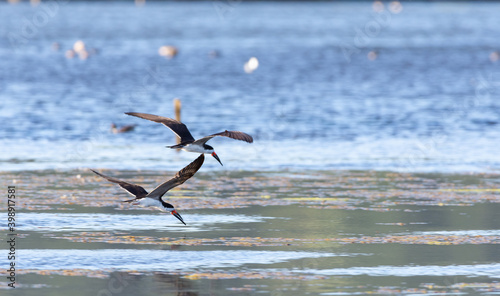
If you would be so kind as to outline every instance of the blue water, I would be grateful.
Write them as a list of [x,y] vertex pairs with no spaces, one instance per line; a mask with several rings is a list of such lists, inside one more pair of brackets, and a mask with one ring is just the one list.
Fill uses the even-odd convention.
[[[64,169],[95,167],[127,169],[179,169],[196,155],[167,150],[163,146],[175,143],[174,135],[162,125],[123,115],[130,110],[173,117],[173,97],[183,100],[182,118],[196,138],[227,129],[246,131],[255,138],[253,145],[220,138],[211,141],[225,166],[221,167],[211,158],[206,163],[205,169],[369,169],[419,171],[499,171],[500,161],[497,145],[500,141],[500,61],[495,61],[493,52],[500,50],[498,3],[403,3],[401,11],[390,10],[387,2],[382,12],[376,12],[370,2],[346,3],[321,3],[233,2],[223,10],[212,2],[178,3],[148,3],[141,8],[127,2],[88,2],[66,3],[52,1],[40,6],[0,3],[0,170]],[[84,41],[88,50],[97,49],[86,60],[65,58],[65,53],[78,40]],[[135,132],[117,135],[109,133],[110,123],[138,125]],[[167,59],[157,55],[161,45],[175,45],[179,50],[178,57]],[[243,71],[243,64],[253,55],[259,59],[259,68],[249,75]],[[370,51],[377,53],[375,61],[367,58]],[[52,50],[56,41],[60,50]]]
[[[37,249],[24,250],[23,269],[75,269],[82,268],[94,270],[112,269],[117,270],[127,270],[134,269],[147,271],[151,270],[164,271],[182,270],[187,271],[197,270],[205,268],[239,267],[245,264],[270,264],[295,259],[346,256],[342,254],[286,251],[227,251],[181,251],[157,250],[146,250],[136,249],[133,253],[128,250],[116,249],[90,250],[73,250],[69,253],[65,250]],[[94,260],[88,261],[88,257],[99,258],[99,263]]]
[[[131,215],[107,214],[39,213],[27,213],[23,215],[23,224],[19,228],[20,231],[25,232],[33,231],[48,232],[91,231],[144,231],[155,230],[157,231],[180,232],[184,233],[191,232],[216,231],[221,229],[221,225],[235,223],[257,223],[264,222],[274,218],[239,215],[207,215],[191,214],[187,211],[182,217],[189,222],[189,227],[176,222],[174,217],[168,214],[162,215]],[[491,235],[497,235],[494,231]],[[133,225],[129,222],[133,220]],[[164,223],[167,221],[171,223]]]
[[[54,270],[62,269],[119,270],[132,270],[170,272],[178,270],[187,271],[198,271],[205,269],[210,272],[211,268],[240,267],[246,264],[256,264],[263,265],[307,258],[318,258],[343,256],[356,257],[360,254],[343,254],[288,251],[259,251],[255,250],[237,251],[188,251],[137,249],[128,250],[118,249],[87,250],[83,249],[70,251],[58,249],[28,249],[23,251],[22,269]],[[424,276],[453,276],[484,277],[497,278],[500,270],[500,263],[485,264],[440,266],[431,265],[391,266],[335,268],[323,270],[311,269],[296,269],[291,272],[320,275],[341,276],[352,276],[367,275],[376,277],[381,276],[409,277]],[[274,269],[266,269],[268,273]],[[257,272],[263,269],[253,269]],[[95,257],[100,258],[97,263]],[[364,253],[360,256],[369,256]],[[277,271],[285,272],[285,269]]]

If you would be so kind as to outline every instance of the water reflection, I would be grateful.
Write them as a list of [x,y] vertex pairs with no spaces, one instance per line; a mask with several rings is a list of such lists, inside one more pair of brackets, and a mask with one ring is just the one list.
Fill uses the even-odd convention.
[[185,279],[182,275],[176,274],[156,273],[154,274],[143,274],[139,272],[112,272],[106,280],[108,286],[98,291],[97,296],[112,295],[157,295],[167,293],[170,295],[186,296],[188,295],[192,296],[199,295],[198,288],[196,282]]

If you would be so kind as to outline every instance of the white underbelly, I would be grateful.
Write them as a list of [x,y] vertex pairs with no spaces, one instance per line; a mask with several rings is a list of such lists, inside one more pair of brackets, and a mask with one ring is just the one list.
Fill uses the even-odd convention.
[[202,146],[196,145],[191,145],[189,144],[184,147],[181,149],[189,152],[202,153],[208,153]]
[[157,200],[150,198],[142,198],[136,203],[139,205],[145,207],[156,207],[160,209],[160,210],[164,210],[164,208],[162,204],[159,200]]

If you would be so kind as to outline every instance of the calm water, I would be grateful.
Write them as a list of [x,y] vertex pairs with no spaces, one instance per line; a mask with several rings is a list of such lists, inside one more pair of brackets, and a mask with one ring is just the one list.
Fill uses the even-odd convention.
[[[131,3],[46,3],[40,6],[0,4],[0,183],[17,186],[18,290],[2,288],[1,295],[255,295],[266,295],[455,294],[500,294],[500,249],[499,193],[500,63],[495,52],[500,51],[498,3],[403,3],[403,7],[385,5],[383,11],[375,11],[371,3],[260,3],[209,1],[190,3],[148,3],[140,8]],[[173,216],[120,203],[128,197],[123,191],[89,172],[88,168],[104,169],[106,174],[153,188],[196,157],[163,148],[176,140],[166,127],[122,114],[131,110],[173,117],[173,97],[182,99],[182,118],[196,138],[227,129],[247,131],[256,138],[253,144],[219,138],[211,141],[225,166],[209,158],[198,174],[177,190],[168,193],[166,199],[175,205],[188,225],[181,225]],[[67,59],[64,53],[82,39],[91,54],[87,59]],[[115,135],[109,132],[110,123],[138,125],[133,133]],[[172,60],[158,56],[161,45],[177,45],[180,54]],[[259,68],[249,75],[243,71],[243,65],[252,56],[259,58]],[[0,269],[8,265],[7,256],[0,255]]]
[[[244,294],[285,295],[431,294],[436,293],[494,295],[500,293],[500,222],[498,216],[500,200],[498,175],[397,174],[380,172],[312,171],[301,173],[233,171],[229,173],[213,171],[199,173],[179,189],[168,193],[166,199],[175,205],[188,225],[183,225],[169,214],[139,208],[119,202],[129,197],[121,189],[110,185],[86,170],[76,171],[9,172],[0,173],[1,184],[16,184],[18,198],[17,211],[17,286],[15,290],[2,287],[2,295],[73,295],[185,295],[234,295],[237,291]],[[107,173],[148,186],[165,178],[165,173],[154,171],[111,171]],[[0,266],[8,266],[7,256],[0,256]],[[5,237],[6,231],[2,229],[0,235]]]
[[[128,2],[51,4],[35,7],[25,4],[0,6],[0,115],[2,122],[0,133],[0,161],[2,170],[14,170],[100,166],[127,169],[177,169],[193,156],[164,150],[163,146],[174,142],[173,134],[161,125],[126,116],[123,112],[134,111],[173,116],[172,98],[182,98],[184,119],[196,137],[228,129],[243,130],[253,135],[256,141],[253,145],[216,138],[213,143],[226,166],[222,169],[252,169],[267,170],[276,168],[317,169],[384,169],[414,171],[498,171],[500,164],[497,144],[500,140],[499,65],[491,54],[500,49],[498,3],[404,3],[402,10],[391,9],[387,3],[383,12],[375,12],[371,3],[233,3],[226,11],[209,1],[197,3],[151,3],[139,8]],[[85,60],[65,58],[65,53],[78,40],[83,40],[89,50],[96,49],[97,53]],[[109,133],[110,123],[139,125],[134,133],[116,136]],[[157,55],[161,45],[176,45],[180,51],[178,57],[169,60]],[[259,68],[251,74],[243,72],[243,65],[252,55],[259,59]],[[215,162],[208,162],[206,167],[220,169]],[[55,41],[61,46],[57,52],[51,48]],[[367,57],[372,51],[377,55],[374,61]]]

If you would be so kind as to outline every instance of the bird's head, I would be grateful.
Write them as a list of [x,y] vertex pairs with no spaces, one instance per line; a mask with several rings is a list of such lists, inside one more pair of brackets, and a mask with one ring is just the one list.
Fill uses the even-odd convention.
[[165,210],[169,211],[173,216],[174,216],[178,219],[185,225],[187,225],[183,220],[183,218],[181,216],[175,209],[171,204],[167,203],[164,204]]
[[202,145],[204,146],[204,147],[208,152],[209,153],[223,166],[223,165],[217,154],[215,152],[212,146],[211,146],[207,144]]

